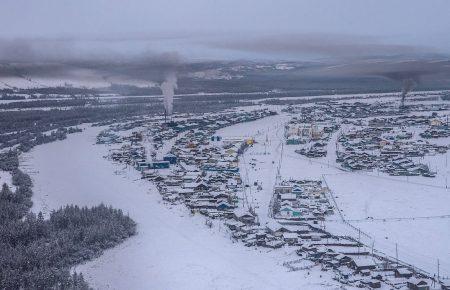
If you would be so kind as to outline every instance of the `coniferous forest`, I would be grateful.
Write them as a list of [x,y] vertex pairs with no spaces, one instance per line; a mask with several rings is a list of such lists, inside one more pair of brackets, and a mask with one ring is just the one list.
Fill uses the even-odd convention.
[[48,219],[44,219],[42,213],[36,214],[30,212],[32,191],[32,182],[30,177],[18,168],[17,154],[10,152],[0,156],[1,169],[10,171],[12,175],[13,190],[5,184],[1,187],[0,197],[0,289],[85,289],[89,288],[82,275],[70,272],[70,267],[98,256],[106,249],[114,246],[136,233],[136,223],[120,210],[109,207],[102,204],[91,208],[69,205],[52,212]]

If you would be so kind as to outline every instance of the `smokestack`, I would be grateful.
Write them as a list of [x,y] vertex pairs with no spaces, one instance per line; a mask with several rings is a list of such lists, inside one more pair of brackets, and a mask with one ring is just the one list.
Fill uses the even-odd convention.
[[401,103],[400,108],[404,108],[404,102],[406,97],[408,93],[412,90],[415,83],[413,79],[409,78],[403,80],[403,85],[401,95]]
[[172,115],[173,111],[173,104],[174,90],[177,89],[177,79],[175,73],[176,72],[171,72],[166,75],[166,78],[164,82],[160,86],[164,97],[164,101],[165,115],[169,115],[168,116]]

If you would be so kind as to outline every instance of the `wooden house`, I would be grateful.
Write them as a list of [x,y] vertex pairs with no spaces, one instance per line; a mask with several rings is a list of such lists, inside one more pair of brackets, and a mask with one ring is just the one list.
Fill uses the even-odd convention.
[[407,269],[405,268],[397,268],[396,270],[395,268],[394,274],[396,278],[407,278],[407,279],[412,277],[413,275],[413,273]]
[[428,282],[424,280],[420,279],[413,279],[408,281],[407,282],[407,288],[411,290],[430,290],[430,286]]
[[287,232],[283,233],[283,239],[286,243],[290,245],[294,245],[298,243],[298,234],[296,233],[292,233]]
[[247,212],[238,213],[234,212],[236,213],[234,214],[236,219],[246,224],[251,224],[255,223],[256,217],[251,214]]
[[353,258],[349,265],[351,268],[359,272],[363,270],[368,270],[375,269],[376,267],[376,265],[371,258],[372,257],[365,256],[363,257],[357,257]]

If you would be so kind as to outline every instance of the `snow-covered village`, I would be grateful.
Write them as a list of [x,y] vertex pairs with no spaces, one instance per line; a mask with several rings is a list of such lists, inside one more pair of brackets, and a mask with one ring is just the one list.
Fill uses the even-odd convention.
[[[396,14],[384,14],[381,21],[371,13],[357,16],[368,11],[411,10],[429,16],[427,21],[404,17],[405,24],[448,32],[447,1],[438,10],[415,0],[396,8],[384,1],[363,5],[351,0],[344,7],[332,1],[288,1],[289,5],[250,1],[236,11],[232,4],[207,4],[197,0],[168,16],[164,2],[132,0],[134,7],[114,0],[107,7],[100,1],[74,3],[71,14],[51,0],[45,0],[50,10],[44,11],[34,4],[7,3],[10,13],[0,12],[0,22],[15,23],[11,15],[33,11],[51,26],[35,23],[37,31],[27,36],[20,23],[8,31],[0,30],[0,289],[323,289],[450,290],[450,120],[450,48],[418,28],[413,32],[400,26],[372,27],[367,21],[385,25],[398,22]],[[274,35],[267,29],[287,20],[276,15],[295,15],[299,9],[311,11],[315,19],[294,21],[307,32],[292,30],[292,22]],[[61,27],[44,17],[52,10],[66,17]],[[82,15],[97,26],[69,22]],[[308,27],[308,22],[320,26],[324,20],[326,35]],[[180,22],[152,31],[178,14]],[[145,7],[155,9],[153,20],[143,16]],[[357,23],[364,32],[342,20],[338,15]],[[214,19],[192,8],[201,5]],[[222,20],[223,13],[221,9],[230,10],[230,20]],[[245,26],[242,21],[251,17],[256,26]],[[94,6],[105,14],[88,14]],[[116,27],[116,20],[119,13],[124,27]],[[190,20],[181,10],[190,12],[196,20]],[[191,28],[201,24],[204,32]],[[274,19],[259,18],[270,13]],[[92,26],[99,31],[93,39]],[[390,29],[396,33],[394,38],[386,31]]]

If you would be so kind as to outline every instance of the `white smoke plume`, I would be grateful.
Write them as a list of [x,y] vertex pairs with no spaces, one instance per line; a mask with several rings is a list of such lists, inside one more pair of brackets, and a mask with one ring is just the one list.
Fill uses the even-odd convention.
[[173,104],[174,90],[177,89],[177,78],[175,72],[171,72],[166,75],[166,77],[165,81],[161,84],[161,88],[164,98],[164,105],[165,111],[167,115],[172,115],[173,111]]

